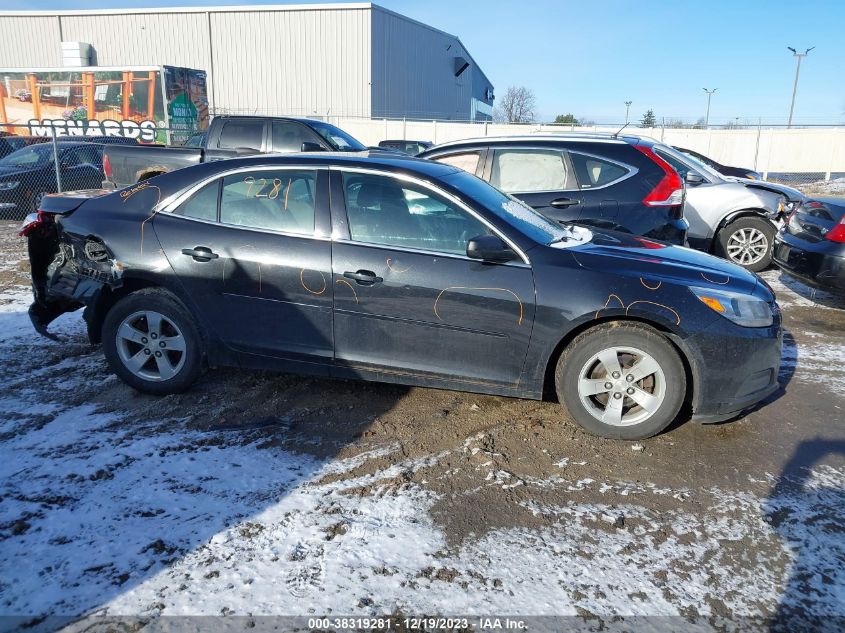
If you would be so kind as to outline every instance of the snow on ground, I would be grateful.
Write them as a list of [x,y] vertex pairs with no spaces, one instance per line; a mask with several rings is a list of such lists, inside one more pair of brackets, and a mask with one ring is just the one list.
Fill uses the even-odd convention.
[[[80,315],[64,315],[54,329],[65,339],[61,344],[34,337],[27,319],[28,289],[17,285],[0,294],[0,360],[2,389],[0,415],[0,615],[68,615],[291,614],[302,615],[467,614],[724,615],[769,615],[794,606],[816,615],[845,615],[845,542],[841,520],[845,471],[822,464],[792,479],[755,471],[748,491],[714,486],[660,486],[636,478],[573,474],[590,465],[577,454],[553,455],[553,472],[538,476],[519,476],[501,466],[503,457],[480,433],[458,437],[450,447],[409,458],[402,443],[390,442],[343,458],[302,453],[276,443],[265,429],[200,429],[190,417],[138,416],[131,392],[107,372],[99,350],[87,347]],[[500,526],[456,543],[448,538],[433,509],[445,494],[431,482],[461,475],[473,478],[473,491],[516,496],[528,514],[544,519],[543,527]],[[842,359],[842,346],[826,349],[799,342],[785,358],[798,378],[813,375],[814,365]],[[104,388],[126,394],[118,406],[106,406],[95,397]],[[786,304],[809,300],[785,287],[778,290]]]
[[[569,481],[560,475],[549,481],[526,481],[526,487],[573,486],[600,491],[601,502],[530,508],[532,512],[555,516],[555,526],[546,530],[510,529],[492,531],[478,540],[450,549],[427,513],[436,497],[419,486],[393,487],[397,472],[429,466],[441,456],[398,462],[372,475],[322,481],[374,456],[324,461],[268,447],[242,433],[206,433],[189,430],[178,419],[126,424],[118,413],[100,414],[93,405],[63,406],[61,395],[47,404],[22,391],[0,401],[2,416],[0,460],[3,583],[1,608],[8,614],[263,614],[491,613],[576,614],[578,606],[593,613],[660,614],[708,613],[708,598],[715,590],[735,616],[774,611],[780,599],[792,565],[806,565],[834,582],[816,582],[818,611],[837,614],[845,601],[844,543],[840,533],[807,529],[841,504],[845,474],[821,468],[800,489],[767,499],[720,489],[701,491],[659,489],[622,482]],[[660,515],[637,503],[639,496],[664,495],[678,499],[676,510]],[[485,486],[507,487],[489,470]],[[772,515],[784,515],[777,527],[768,520]],[[698,510],[701,503],[709,508],[705,521]]]

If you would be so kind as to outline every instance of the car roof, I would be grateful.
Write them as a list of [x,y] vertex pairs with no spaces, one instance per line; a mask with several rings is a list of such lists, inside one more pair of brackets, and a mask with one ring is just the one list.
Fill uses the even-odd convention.
[[620,144],[646,144],[657,143],[653,139],[631,135],[620,135],[593,133],[578,133],[570,132],[552,133],[544,132],[542,133],[500,136],[493,136],[479,137],[450,141],[436,145],[430,150],[438,150],[453,147],[458,147],[470,145],[486,145],[502,143],[508,144],[529,142],[534,143],[574,142]]
[[388,168],[392,171],[401,171],[433,178],[439,178],[463,170],[446,164],[417,158],[403,154],[373,150],[362,152],[325,152],[264,154],[247,157],[229,159],[224,162],[231,168],[265,165],[305,164],[318,166],[329,165],[364,168]]

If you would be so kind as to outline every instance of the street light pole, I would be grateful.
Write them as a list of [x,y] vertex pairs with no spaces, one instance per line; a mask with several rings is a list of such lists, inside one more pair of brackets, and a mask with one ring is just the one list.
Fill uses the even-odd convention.
[[715,88],[711,90],[704,88],[702,89],[708,94],[707,101],[707,107],[705,121],[705,128],[709,128],[709,122],[710,106],[712,95],[719,88]]
[[626,111],[625,124],[627,125],[629,121],[629,110],[632,103],[632,101],[628,101],[624,102],[626,106]]
[[807,48],[804,53],[798,53],[793,47],[787,47],[793,54],[793,55],[797,60],[796,71],[790,109],[788,120],[788,128],[791,128],[798,83],[802,59],[807,56],[814,47]]

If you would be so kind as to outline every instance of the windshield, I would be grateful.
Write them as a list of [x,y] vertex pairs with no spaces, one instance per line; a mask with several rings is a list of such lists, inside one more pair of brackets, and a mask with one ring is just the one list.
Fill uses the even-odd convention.
[[52,144],[38,144],[21,149],[11,153],[2,159],[0,159],[0,166],[20,168],[33,168],[42,167],[52,162],[53,154]]
[[475,176],[460,170],[441,178],[445,182],[454,187],[481,204],[497,216],[536,242],[547,245],[554,242],[570,239],[573,235],[572,231],[559,224],[549,220],[524,203],[502,192]]
[[678,171],[682,178],[686,178],[686,174],[691,168],[697,171],[701,174],[717,182],[725,180],[723,176],[702,162],[691,156],[669,147],[660,145],[656,147],[658,153]]
[[339,128],[335,126],[321,121],[313,120],[309,120],[308,125],[321,135],[327,141],[341,151],[363,151],[367,148],[356,139]]

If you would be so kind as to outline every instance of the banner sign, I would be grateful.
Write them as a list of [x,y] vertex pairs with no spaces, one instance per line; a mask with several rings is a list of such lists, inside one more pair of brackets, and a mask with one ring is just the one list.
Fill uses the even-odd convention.
[[144,143],[163,143],[168,141],[166,128],[170,128],[169,143],[179,145],[196,132],[208,128],[207,76],[204,71],[177,67],[165,66],[142,70],[99,69],[95,67],[31,71],[0,71],[0,126],[5,124],[7,133],[43,136],[122,137]]

